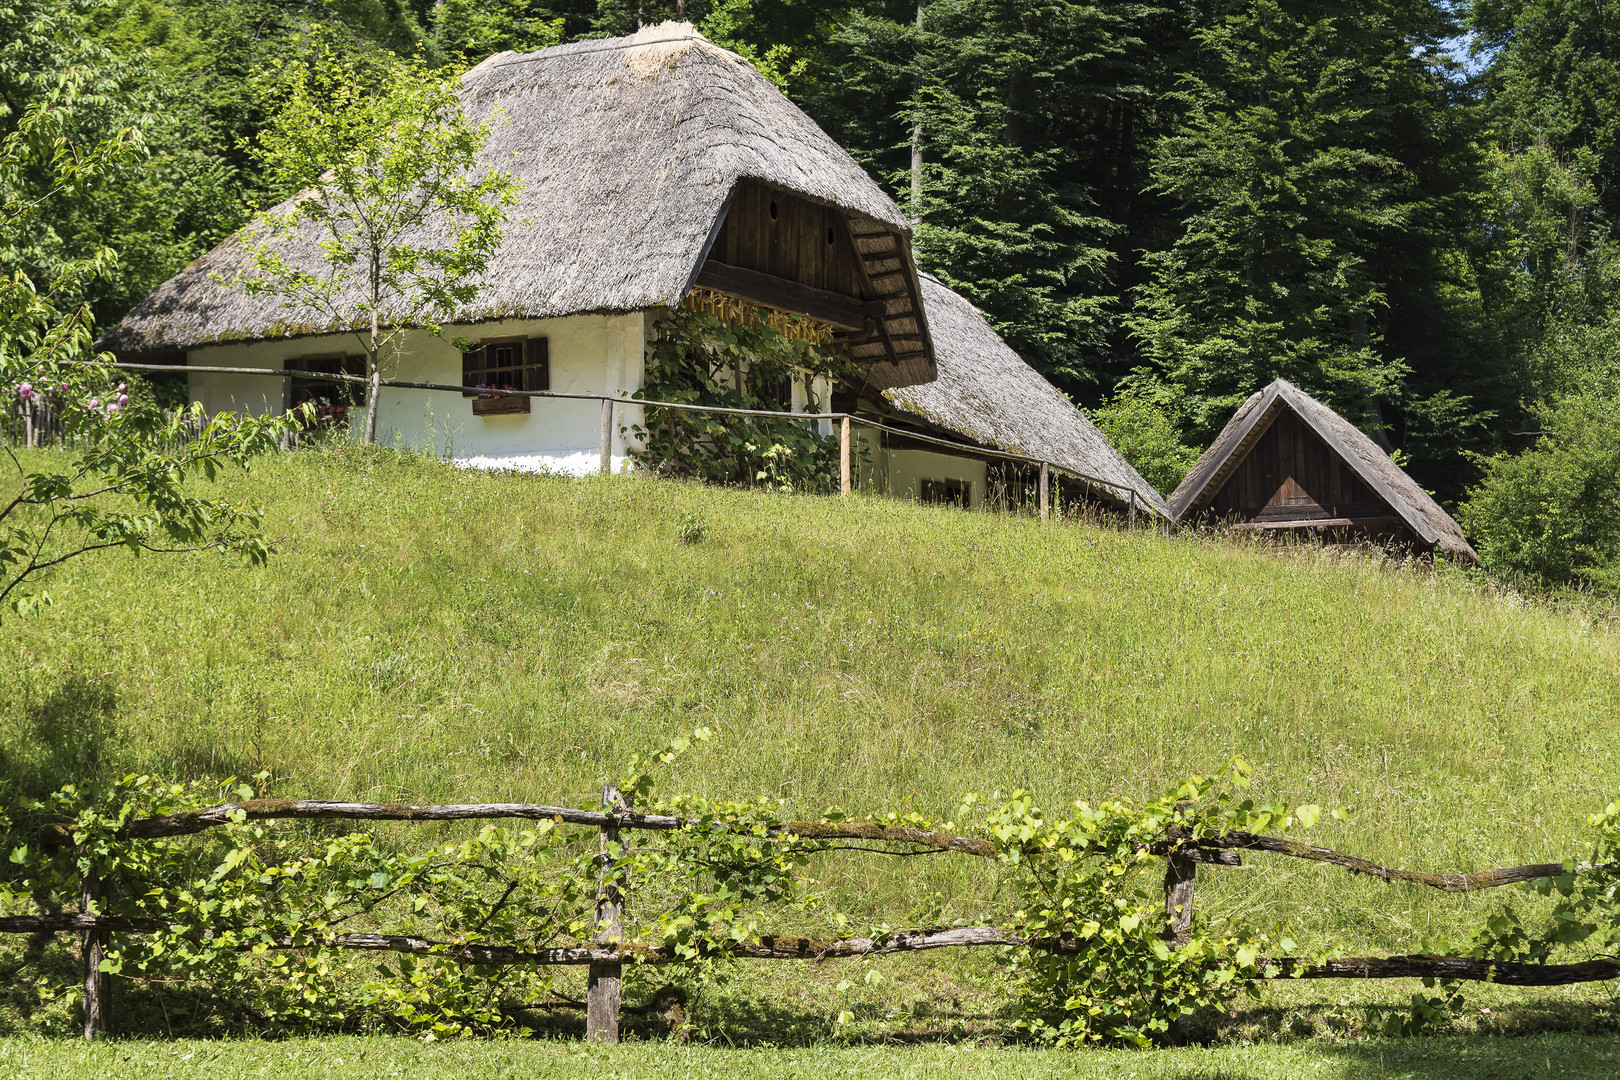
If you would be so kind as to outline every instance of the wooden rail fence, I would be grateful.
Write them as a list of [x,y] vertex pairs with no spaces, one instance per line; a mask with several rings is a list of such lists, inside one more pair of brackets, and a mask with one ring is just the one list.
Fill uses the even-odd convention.
[[[193,835],[224,824],[237,812],[247,820],[306,819],[427,822],[500,819],[544,820],[599,829],[601,874],[595,896],[594,939],[589,945],[531,950],[492,944],[439,942],[411,936],[358,933],[336,934],[319,942],[333,948],[431,955],[471,965],[588,966],[587,1039],[617,1041],[624,963],[660,964],[678,961],[667,948],[623,941],[624,901],[617,888],[611,852],[626,830],[666,831],[698,826],[699,821],[635,811],[610,784],[602,789],[602,811],[538,804],[472,804],[426,805],[282,799],[257,799],[130,822],[115,838],[130,841]],[[1198,866],[1241,866],[1241,851],[1264,852],[1337,866],[1352,873],[1459,893],[1564,874],[1563,863],[1536,864],[1465,873],[1430,873],[1392,868],[1327,848],[1269,835],[1233,831],[1217,836],[1170,838],[1146,850],[1166,860],[1164,940],[1174,946],[1185,942],[1191,932]],[[1261,958],[1258,969],[1307,979],[1373,979],[1431,977],[1534,987],[1620,979],[1620,960],[1602,959],[1570,964],[1524,964],[1446,956],[1410,955],[1335,959],[1313,964],[1286,958]],[[802,961],[886,955],[946,948],[1022,946],[1062,953],[1080,953],[1085,944],[1071,937],[1027,939],[995,926],[903,930],[877,938],[770,935],[727,945],[723,953],[745,959]],[[105,982],[100,970],[108,934],[154,932],[169,928],[165,920],[93,914],[99,883],[84,880],[78,913],[0,917],[0,933],[81,933],[84,980],[84,1037],[97,1039],[108,1027]],[[982,838],[869,822],[786,822],[773,835],[813,840],[846,840],[903,845],[919,853],[957,853],[980,858],[996,858],[997,846]],[[71,826],[56,824],[41,829],[42,846],[61,847],[74,841]],[[298,948],[300,944],[284,938],[279,947]]]

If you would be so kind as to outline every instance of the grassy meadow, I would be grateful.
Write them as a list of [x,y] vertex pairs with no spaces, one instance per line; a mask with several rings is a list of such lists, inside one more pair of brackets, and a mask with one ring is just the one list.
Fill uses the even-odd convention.
[[478,1045],[370,1038],[335,1038],[273,1042],[107,1042],[89,1045],[29,1039],[0,1041],[0,1073],[15,1080],[76,1080],[88,1076],[117,1076],[124,1080],[169,1080],[204,1076],[212,1080],[375,1080],[393,1077],[455,1077],[459,1080],[590,1078],[597,1080],[868,1080],[873,1077],[919,1080],[956,1077],[972,1080],[1332,1080],[1543,1080],[1554,1077],[1602,1077],[1620,1072],[1620,1040],[1562,1035],[1510,1041],[1470,1038],[1375,1040],[1324,1047],[1272,1045],[1083,1053],[959,1045],[908,1047],[821,1047],[752,1050],[648,1044],[592,1047],[575,1043],[503,1041]]
[[[136,769],[185,778],[274,772],[276,794],[317,799],[592,802],[629,753],[704,724],[718,731],[671,767],[664,793],[781,797],[795,813],[917,811],[950,818],[965,794],[1030,788],[1049,804],[1146,795],[1240,753],[1254,764],[1258,793],[1350,811],[1303,836],[1389,864],[1428,870],[1474,870],[1572,855],[1588,816],[1620,793],[1614,738],[1620,706],[1620,638],[1601,612],[1559,609],[1482,587],[1462,575],[1307,548],[1287,550],[923,507],[875,498],[788,497],[622,477],[579,480],[471,473],[405,455],[338,448],[268,458],[224,486],[257,494],[279,551],[263,570],[212,557],[99,555],[67,566],[49,584],[53,608],[0,626],[0,777],[18,794]],[[809,1043],[861,1034],[967,1037],[998,1032],[995,957],[957,952],[874,962],[887,982],[863,983],[857,965],[754,965],[727,994],[752,1041]],[[1420,951],[1431,940],[1464,934],[1504,895],[1450,896],[1264,855],[1200,875],[1199,912],[1285,926],[1309,949],[1337,943],[1347,954]],[[969,858],[892,859],[846,855],[815,867],[830,903],[857,921],[901,924],[937,908],[969,916],[994,887],[991,868]],[[1360,1033],[1378,1006],[1403,1003],[1414,987],[1323,983],[1275,987],[1222,1030],[1254,1038]],[[1604,987],[1528,992],[1474,988],[1467,1032],[1614,1028]],[[1252,1075],[1193,1064],[1143,1076]],[[847,1007],[855,1023],[834,1031],[830,1017]]]

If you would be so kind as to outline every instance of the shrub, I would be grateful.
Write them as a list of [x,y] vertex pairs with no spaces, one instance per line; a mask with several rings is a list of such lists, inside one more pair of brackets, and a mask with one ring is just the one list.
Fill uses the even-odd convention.
[[1155,488],[1167,495],[1179,485],[1198,458],[1198,451],[1186,445],[1182,440],[1178,418],[1168,409],[1141,397],[1121,395],[1091,413],[1091,419],[1133,467]]
[[1544,427],[1535,444],[1518,455],[1499,455],[1486,462],[1483,478],[1461,509],[1462,521],[1488,570],[1551,585],[1588,585],[1611,591],[1620,588],[1620,411],[1613,401],[1593,395],[1577,395],[1537,411]]

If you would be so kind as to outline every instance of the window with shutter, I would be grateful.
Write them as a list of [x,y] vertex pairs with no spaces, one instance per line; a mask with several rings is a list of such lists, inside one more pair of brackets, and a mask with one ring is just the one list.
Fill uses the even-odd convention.
[[335,379],[321,379],[322,374],[361,376],[365,375],[365,356],[324,354],[297,358],[289,361],[284,365],[287,370],[309,372],[309,375],[295,375],[290,379],[288,389],[288,405],[293,408],[308,403],[315,409],[317,421],[324,427],[338,426],[345,422],[350,409],[365,404],[366,392],[364,385]]
[[549,390],[549,358],[548,339],[544,337],[491,339],[481,342],[463,354],[462,386],[469,388],[463,391],[464,396],[472,398],[474,415],[495,415],[530,412],[531,398],[478,392],[501,389],[535,391]]

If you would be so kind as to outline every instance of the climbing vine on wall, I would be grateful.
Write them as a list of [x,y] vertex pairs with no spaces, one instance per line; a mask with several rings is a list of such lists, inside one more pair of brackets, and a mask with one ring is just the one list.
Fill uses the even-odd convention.
[[[821,411],[827,403],[817,396],[817,385],[829,386],[852,369],[852,363],[829,345],[831,334],[815,322],[760,308],[714,294],[697,292],[680,308],[662,319],[648,345],[643,389],[635,395],[639,399],[765,410],[788,410],[794,385],[803,389],[807,412]],[[629,430],[641,443],[631,454],[637,466],[658,475],[685,477],[716,483],[796,491],[828,491],[837,485],[837,439],[823,436],[815,421],[775,417],[740,416],[648,407],[644,423]]]

